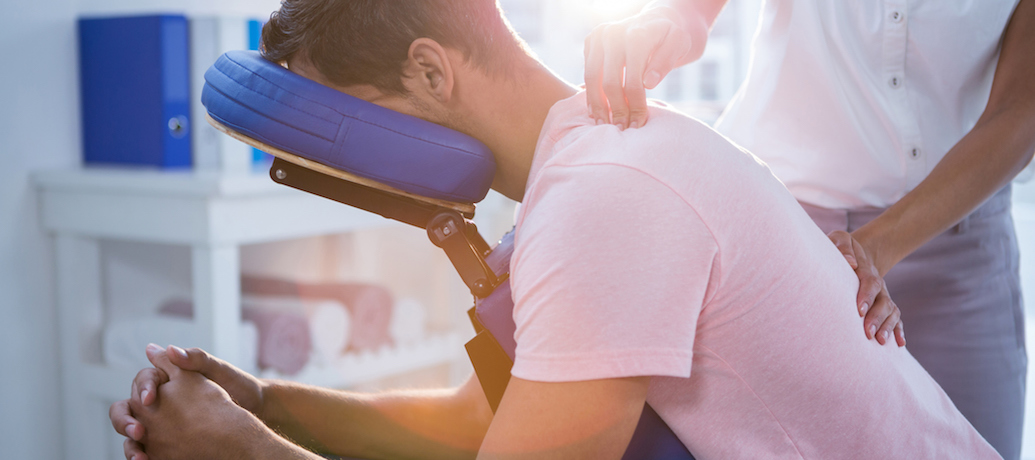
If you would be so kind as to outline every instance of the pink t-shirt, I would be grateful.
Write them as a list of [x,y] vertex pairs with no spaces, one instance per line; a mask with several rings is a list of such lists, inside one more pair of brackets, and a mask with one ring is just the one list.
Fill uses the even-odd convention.
[[762,458],[839,458],[980,459],[1000,457],[963,417],[940,388],[905,349],[866,339],[854,302],[859,281],[844,259],[763,163],[696,120],[654,105],[645,128],[621,131],[610,125],[595,126],[588,113],[583,93],[554,105],[542,130],[518,222],[511,268],[517,348],[513,375],[527,380],[556,382],[653,375],[647,400],[699,459]]

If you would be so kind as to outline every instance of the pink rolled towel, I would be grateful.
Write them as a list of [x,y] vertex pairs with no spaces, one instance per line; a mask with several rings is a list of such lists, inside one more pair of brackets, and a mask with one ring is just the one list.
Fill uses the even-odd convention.
[[159,313],[164,315],[182,318],[191,319],[193,318],[193,301],[176,298],[165,302],[165,303],[160,306]]
[[254,308],[243,305],[242,313],[245,320],[253,322],[259,331],[259,367],[264,368],[272,368],[285,375],[292,375],[297,373],[308,363],[312,349],[312,345],[308,320],[305,316],[290,312],[273,311]]
[[244,276],[242,280],[242,291],[246,294],[261,296],[272,296],[295,297],[308,301],[328,299],[338,301],[348,309],[351,318],[349,335],[350,339],[349,349],[358,350],[373,350],[392,343],[390,328],[394,299],[389,290],[381,286],[364,283],[302,283],[271,278]]
[[[305,316],[296,312],[284,312],[258,308],[251,308],[246,303],[242,308],[242,319],[254,323],[258,332],[259,339],[258,350],[258,363],[261,369],[271,368],[285,375],[292,375],[297,373],[308,363],[312,349],[312,344],[308,320]],[[164,304],[160,309],[160,313],[167,315],[186,318],[193,318],[193,305],[191,301],[173,300]]]
[[352,316],[352,327],[350,343],[350,348],[357,350],[369,350],[392,344],[390,329],[394,300],[390,292],[384,287],[366,284],[336,284],[337,298],[349,309]]

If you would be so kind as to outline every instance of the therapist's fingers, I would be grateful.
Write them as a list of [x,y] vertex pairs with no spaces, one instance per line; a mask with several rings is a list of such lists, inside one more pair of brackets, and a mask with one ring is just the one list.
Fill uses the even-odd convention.
[[626,51],[626,64],[624,93],[629,112],[629,127],[638,128],[646,124],[648,116],[648,108],[646,98],[646,90],[644,81],[647,64],[653,50],[659,40],[658,35],[665,33],[655,28],[635,26],[627,30]]
[[[672,69],[688,62],[694,44],[690,33],[684,29],[686,21],[681,20],[678,12],[669,7],[654,7],[619,22],[607,23],[596,27],[585,40],[585,79],[587,94],[587,103],[594,118],[599,122],[610,122],[622,128],[643,126],[647,121],[646,89],[655,88]],[[703,37],[707,35],[707,24],[699,21],[694,23]]]
[[626,53],[624,25],[618,24],[608,24],[604,30],[603,43],[606,48],[604,53],[602,83],[603,91],[611,111],[611,123],[623,130],[628,127],[630,111],[625,94],[625,79]]
[[853,238],[852,243],[853,251],[857,264],[855,271],[859,279],[859,291],[857,295],[857,307],[859,308],[860,314],[865,315],[872,307],[876,305],[878,298],[882,291],[886,292],[886,286],[883,278],[873,261],[866,252],[858,240]]
[[659,35],[651,39],[654,43],[649,62],[643,75],[643,82],[648,89],[653,89],[674,69],[686,61],[687,57],[692,51],[694,44],[691,35],[686,31],[669,22],[668,27],[658,27],[654,29]]
[[887,318],[896,309],[889,297],[875,296],[874,304],[864,314],[864,320],[863,324],[868,338],[871,339],[878,338],[878,330]]
[[860,316],[867,315],[877,303],[878,297],[884,287],[884,282],[875,269],[857,268],[856,273],[859,278],[859,290],[857,294],[857,306]]
[[[856,304],[859,314],[865,318],[864,327],[867,337],[871,339],[875,338],[883,320],[889,315],[891,310],[896,309],[890,301],[890,296],[886,295],[886,290],[884,281],[875,265],[860,243],[848,233],[843,231],[833,231],[827,235],[854,270],[859,280],[859,287],[856,299]],[[880,302],[882,292],[885,292],[884,301]],[[878,316],[882,322],[872,323]]]
[[882,345],[888,343],[895,333],[895,329],[901,322],[901,312],[888,293],[886,287],[883,287],[877,297],[874,305],[866,315],[864,322],[864,327],[867,332],[867,336],[872,339],[876,339]]
[[877,334],[879,338],[883,339],[882,344],[887,344],[893,337],[898,346],[903,347],[906,345],[904,333],[904,325],[901,319],[901,310],[893,300],[890,295],[885,284],[877,298],[876,303],[883,310],[885,309],[884,304],[888,306],[885,308],[893,312],[884,320],[880,329]]
[[604,59],[603,32],[605,26],[599,26],[586,38],[584,51],[586,60],[585,75],[585,80],[587,100],[591,115],[599,123],[610,123],[610,109],[603,89]]
[[876,333],[876,338],[879,344],[885,345],[891,342],[896,326],[901,323],[901,318],[899,309],[896,306],[881,324]]
[[858,262],[855,253],[852,235],[847,232],[838,230],[830,233],[827,236],[835,245],[842,254],[851,267],[854,269],[858,269]]

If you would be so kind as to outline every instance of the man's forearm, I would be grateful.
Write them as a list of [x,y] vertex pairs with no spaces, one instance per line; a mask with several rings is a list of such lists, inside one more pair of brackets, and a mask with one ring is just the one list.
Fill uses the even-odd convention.
[[296,443],[319,452],[368,458],[474,458],[492,417],[476,379],[457,389],[418,391],[397,391],[379,394],[363,394],[331,390],[285,382],[270,382],[264,391],[263,408],[259,415],[268,425]]
[[989,102],[977,125],[953,147],[924,181],[880,216],[856,231],[854,235],[872,256],[882,276],[894,265],[928,241],[960,221],[1005,185],[1030,162],[1035,148],[1035,80],[1030,76],[1035,75],[1035,0],[1022,0],[1015,11],[1006,32]]
[[237,446],[231,446],[230,450],[239,454],[236,456],[227,458],[237,458],[251,460],[323,460],[323,458],[285,439],[273,432],[260,421],[256,421],[257,426],[250,425],[237,427],[241,432],[232,437],[232,441],[241,444]]

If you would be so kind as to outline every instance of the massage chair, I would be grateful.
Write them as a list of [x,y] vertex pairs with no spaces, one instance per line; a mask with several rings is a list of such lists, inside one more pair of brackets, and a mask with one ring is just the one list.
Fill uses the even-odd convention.
[[[515,352],[513,306],[508,275],[514,245],[512,232],[491,248],[471,221],[477,203],[487,195],[495,173],[495,158],[485,145],[462,133],[363,101],[300,76],[252,51],[226,52],[206,73],[202,99],[210,123],[222,132],[274,156],[269,175],[275,182],[427,230],[431,242],[443,249],[474,297],[474,306],[468,312],[477,335],[465,345],[492,411],[496,411],[509,380]],[[689,450],[647,403],[623,459],[694,459]]]

